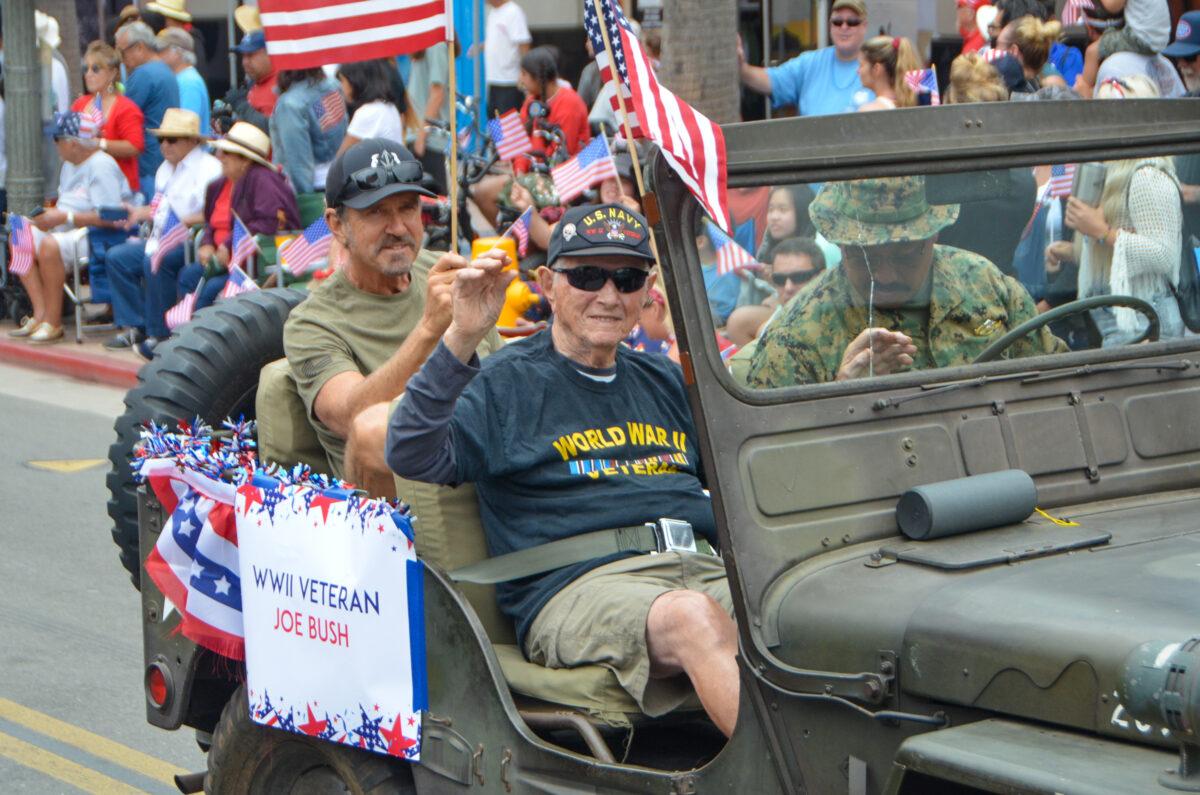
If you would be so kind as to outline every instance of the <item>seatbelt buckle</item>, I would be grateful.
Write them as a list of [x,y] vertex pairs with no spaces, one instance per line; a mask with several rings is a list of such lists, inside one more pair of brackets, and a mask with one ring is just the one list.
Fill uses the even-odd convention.
[[688,521],[665,518],[661,518],[655,522],[647,523],[647,527],[651,528],[655,535],[658,553],[672,551],[698,553],[692,525]]

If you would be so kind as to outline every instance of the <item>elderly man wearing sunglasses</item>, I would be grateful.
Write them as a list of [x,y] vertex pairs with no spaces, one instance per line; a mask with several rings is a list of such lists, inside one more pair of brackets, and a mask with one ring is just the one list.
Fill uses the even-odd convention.
[[[309,298],[292,312],[284,329],[284,345],[290,368],[328,460],[330,473],[347,478],[378,496],[394,493],[393,479],[382,456],[387,413],[383,413],[371,438],[353,432],[361,414],[386,412],[388,403],[404,392],[407,382],[436,345],[450,322],[450,291],[457,271],[468,263],[457,254],[441,254],[423,249],[422,196],[434,196],[422,186],[423,167],[405,147],[391,140],[370,137],[350,147],[333,161],[326,178],[326,221],[334,238],[347,254],[347,263],[310,291]],[[501,344],[494,330],[484,337],[480,351],[485,354]],[[364,420],[357,427],[371,427]]]
[[649,716],[662,715],[682,705],[694,691],[718,728],[730,735],[736,720],[739,693],[735,629],[723,563],[711,551],[716,538],[710,501],[702,487],[696,435],[679,368],[664,356],[634,351],[621,344],[635,324],[654,280],[648,225],[643,217],[618,203],[569,209],[552,233],[547,266],[538,272],[538,282],[554,309],[553,327],[497,353],[481,364],[472,353],[498,318],[512,273],[503,271],[503,259],[480,260],[459,272],[454,289],[453,318],[443,340],[413,379],[389,422],[387,461],[402,477],[440,484],[474,482],[492,558],[456,575],[496,584],[500,609],[515,622],[519,642],[530,662],[555,668],[603,663]]
[[770,96],[774,107],[795,106],[799,115],[825,115],[855,111],[858,107],[874,99],[874,94],[863,87],[858,73],[859,53],[867,33],[867,10],[864,0],[832,0],[829,15],[829,38],[831,46],[805,52],[777,67],[765,68],[746,63],[743,50],[739,44],[739,65],[742,83],[756,92]]

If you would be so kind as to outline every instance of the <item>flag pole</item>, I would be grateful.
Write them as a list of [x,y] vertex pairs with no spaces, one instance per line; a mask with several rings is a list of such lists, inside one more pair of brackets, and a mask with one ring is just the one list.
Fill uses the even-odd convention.
[[450,253],[458,253],[458,228],[459,224],[458,211],[458,145],[456,60],[455,47],[455,32],[453,10],[453,0],[445,0],[445,37],[448,51],[449,131],[449,177],[448,181],[450,208]]
[[621,90],[622,80],[616,69],[616,63],[605,17],[602,6],[601,0],[591,0],[596,14],[615,86],[627,147],[631,155],[637,186],[640,194],[643,198],[646,194],[637,148],[634,143],[626,102]]

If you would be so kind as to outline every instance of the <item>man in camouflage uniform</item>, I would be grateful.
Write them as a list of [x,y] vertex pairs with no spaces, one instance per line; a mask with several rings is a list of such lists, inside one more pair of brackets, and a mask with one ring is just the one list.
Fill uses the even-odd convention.
[[[766,331],[754,356],[748,377],[750,387],[765,388],[824,382],[900,372],[910,368],[927,369],[969,364],[990,342],[1038,314],[1025,288],[978,254],[935,243],[937,233],[957,219],[958,205],[930,206],[927,201],[922,176],[863,180],[827,185],[810,207],[810,215],[821,234],[842,249],[842,265],[810,282]],[[1067,351],[1066,346],[1045,328],[1015,343],[1005,354],[1011,358]]]

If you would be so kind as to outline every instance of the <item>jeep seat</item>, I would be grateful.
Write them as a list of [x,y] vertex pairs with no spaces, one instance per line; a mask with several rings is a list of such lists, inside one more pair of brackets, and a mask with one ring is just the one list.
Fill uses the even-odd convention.
[[[568,669],[549,669],[528,662],[516,644],[512,623],[498,610],[493,587],[458,583],[485,628],[509,687],[516,693],[540,703],[533,707],[555,705],[578,708],[608,726],[627,727],[641,714],[637,704],[620,685],[612,671],[600,666],[584,666]],[[467,483],[454,489],[396,478],[396,491],[412,508],[418,556],[448,572],[482,559],[488,555],[474,487]],[[319,472],[329,470],[327,461],[285,358],[262,367],[256,400],[260,458],[289,467],[301,461]]]

